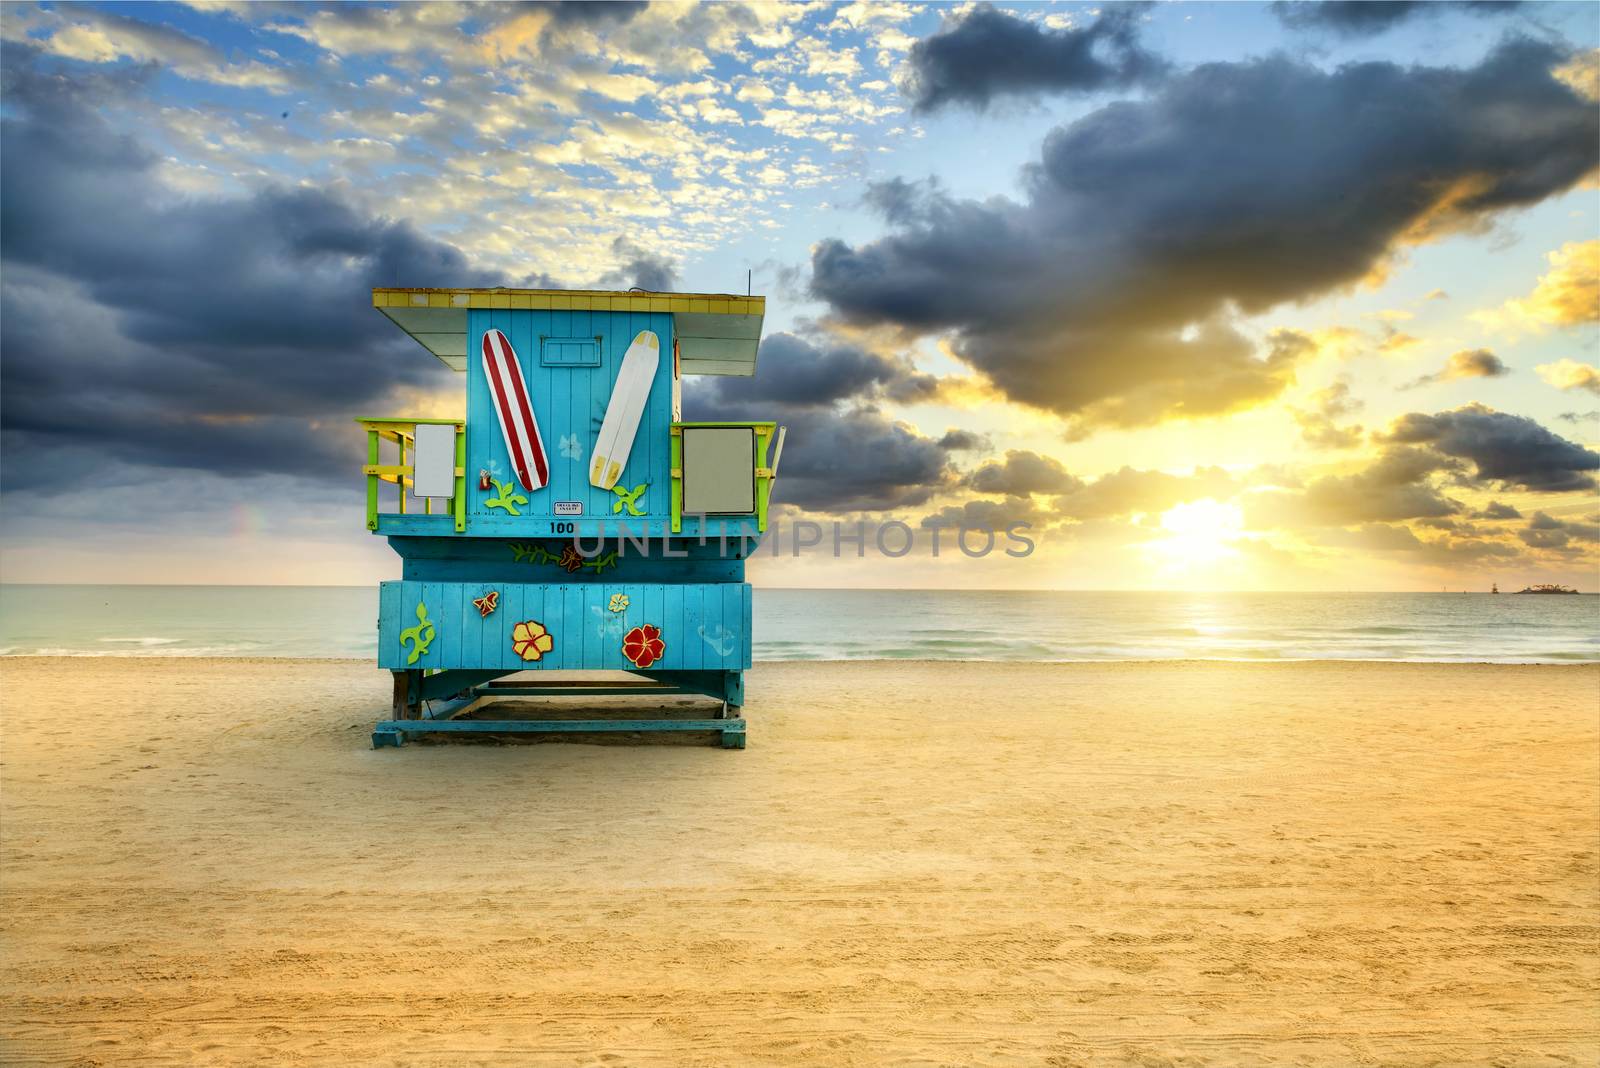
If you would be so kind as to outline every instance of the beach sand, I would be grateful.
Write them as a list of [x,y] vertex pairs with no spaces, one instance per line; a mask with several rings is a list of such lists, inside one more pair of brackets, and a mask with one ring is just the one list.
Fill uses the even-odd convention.
[[750,748],[444,745],[370,751],[369,728],[388,702],[388,675],[355,662],[8,659],[1,662],[0,1060],[7,1064],[406,1065],[1544,1065],[1600,1062],[1600,667],[1360,664],[765,664],[749,675]]

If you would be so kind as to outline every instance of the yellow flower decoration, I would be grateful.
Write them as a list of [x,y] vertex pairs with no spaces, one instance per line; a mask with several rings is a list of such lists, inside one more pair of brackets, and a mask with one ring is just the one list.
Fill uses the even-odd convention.
[[621,593],[617,593],[611,596],[608,608],[613,613],[625,611],[631,603],[628,595]]
[[525,661],[539,661],[543,654],[551,651],[553,647],[553,638],[542,624],[536,621],[529,620],[515,624],[512,635],[513,650]]

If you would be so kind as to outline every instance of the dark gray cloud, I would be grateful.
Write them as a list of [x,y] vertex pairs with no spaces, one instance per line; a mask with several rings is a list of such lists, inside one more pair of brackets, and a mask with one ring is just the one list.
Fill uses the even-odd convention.
[[1600,542],[1600,524],[1595,517],[1590,517],[1589,521],[1571,521],[1559,519],[1539,510],[1533,515],[1525,528],[1518,532],[1519,539],[1531,548],[1557,550],[1568,549],[1573,542],[1588,543]]
[[880,511],[918,505],[955,484],[948,453],[966,446],[964,439],[929,438],[907,424],[892,421],[874,406],[882,398],[912,401],[930,396],[937,383],[905,363],[823,333],[804,337],[780,331],[762,340],[755,376],[690,378],[684,383],[683,414],[688,420],[741,418],[776,419],[789,428],[773,501],[831,514],[858,511]]
[[1270,491],[1246,498],[1246,516],[1253,526],[1345,526],[1453,516],[1463,511],[1462,503],[1442,495],[1429,479],[1437,472],[1454,470],[1455,462],[1428,449],[1390,446],[1369,466],[1351,475],[1322,477],[1312,480],[1299,492]]
[[1451,355],[1439,371],[1419,377],[1404,388],[1415,388],[1426,385],[1468,378],[1502,377],[1511,373],[1511,368],[1489,349],[1460,350]]
[[1164,75],[1169,64],[1139,45],[1139,21],[1146,4],[1107,4],[1092,24],[1058,29],[1012,15],[988,5],[976,7],[912,46],[908,61],[909,69],[903,88],[916,110],[926,112],[955,103],[984,109],[995,97],[1053,92],[1089,92],[1151,82]]
[[1084,482],[1069,473],[1058,460],[1027,450],[1008,450],[1003,460],[994,460],[981,465],[968,476],[966,485],[978,492],[1018,497],[1034,494],[1066,494],[1082,488]]
[[952,332],[954,352],[1015,400],[1058,412],[1083,425],[1141,426],[1171,417],[1215,415],[1258,403],[1283,391],[1308,348],[1285,334],[1262,348],[1230,325],[1235,313],[1254,314],[1350,285],[1384,264],[1395,247],[1569,190],[1600,162],[1600,135],[1591,103],[1550,73],[1567,55],[1552,45],[1517,38],[1467,69],[1357,63],[1330,72],[1283,57],[1203,65],[1165,82],[1150,100],[1115,102],[1051,133],[1026,175],[1026,199],[961,200],[932,187],[895,191],[889,234],[859,247],[832,238],[813,249],[811,292],[851,323],[894,325],[913,333]]
[[1496,501],[1491,501],[1487,506],[1476,512],[1472,513],[1474,518],[1489,520],[1503,520],[1518,519],[1522,517],[1522,513],[1513,506]]
[[[1497,412],[1477,404],[1435,414],[1411,413],[1400,418],[1379,439],[1387,443],[1375,461],[1353,474],[1316,478],[1297,491],[1268,491],[1246,497],[1247,519],[1256,527],[1334,527],[1411,522],[1471,537],[1481,531],[1461,518],[1496,521],[1522,518],[1517,508],[1495,501],[1470,514],[1460,501],[1446,495],[1442,487],[1451,484],[1478,489],[1500,487],[1549,492],[1594,490],[1600,455],[1561,438],[1528,418]],[[1505,554],[1491,542],[1428,542],[1429,551],[1465,556]],[[1547,531],[1529,536],[1553,543],[1562,539]]]
[[767,412],[766,418],[779,418],[787,427],[788,437],[774,489],[773,501],[831,514],[855,511],[880,511],[919,505],[953,485],[954,477],[946,450],[911,427],[888,419],[874,410],[858,408],[841,411],[815,407]]
[[626,289],[635,287],[652,292],[671,292],[676,289],[678,280],[677,265],[673,260],[660,255],[649,253],[624,237],[617,237],[612,244],[612,251],[623,261],[618,268],[601,276],[594,287],[602,289]]
[[757,375],[746,377],[717,377],[694,383],[698,402],[724,409],[781,405],[802,408],[830,405],[847,400],[871,400],[883,398],[905,402],[931,398],[938,385],[933,377],[916,372],[910,364],[822,333],[805,337],[783,331],[763,338],[757,361]]
[[54,75],[37,68],[32,50],[8,44],[0,80],[8,110],[0,126],[5,172],[0,188],[0,253],[7,267],[0,289],[0,371],[6,488],[60,489],[96,454],[149,465],[238,473],[282,472],[329,480],[349,479],[348,416],[396,387],[441,385],[448,374],[376,313],[364,310],[374,284],[488,285],[501,279],[469,268],[460,252],[390,220],[371,218],[319,190],[266,189],[248,197],[180,199],[157,181],[155,154],[109,126],[94,109],[107,94],[128,92],[147,71],[110,78]]
[[1434,15],[1449,9],[1481,16],[1498,15],[1521,7],[1519,0],[1291,0],[1279,0],[1272,4],[1272,10],[1284,25],[1295,29],[1329,31],[1345,37],[1367,36],[1380,33],[1417,16]]
[[993,447],[991,439],[986,435],[959,428],[948,428],[938,441],[943,449],[954,451],[987,451]]
[[[1001,501],[984,498],[975,498],[956,505],[947,506],[922,518],[918,525],[924,529],[940,529],[977,531],[984,530],[1004,532],[1019,524],[1025,524],[1035,531],[1041,532],[1058,523],[1060,517],[1049,509],[1040,506],[1030,497],[1009,497]],[[982,541],[974,540],[971,544],[975,552],[981,545]],[[1057,525],[1052,533],[1062,529]]]
[[589,25],[618,24],[630,21],[649,6],[645,0],[570,0],[554,0],[545,4],[535,1],[531,6],[543,7],[549,9],[558,23]]
[[1474,464],[1470,477],[1476,484],[1490,484],[1544,492],[1591,491],[1597,487],[1593,472],[1600,470],[1600,454],[1559,436],[1528,417],[1499,412],[1477,403],[1435,414],[1410,413],[1397,419],[1386,436],[1392,442],[1426,446],[1438,453]]

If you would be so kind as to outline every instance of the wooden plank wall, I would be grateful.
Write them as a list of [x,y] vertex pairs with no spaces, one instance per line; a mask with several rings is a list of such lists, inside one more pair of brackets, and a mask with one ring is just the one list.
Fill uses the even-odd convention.
[[[473,310],[469,313],[467,387],[467,471],[469,487],[469,532],[472,516],[506,516],[505,510],[484,508],[483,500],[495,491],[478,491],[478,472],[496,462],[500,481],[515,481],[482,367],[481,350],[483,332],[493,327],[505,333],[521,363],[550,467],[549,485],[529,494],[529,504],[520,508],[523,516],[554,518],[555,501],[581,501],[584,517],[613,519],[614,493],[589,486],[588,471],[595,442],[624,355],[639,330],[655,331],[662,347],[655,379],[620,485],[630,488],[644,481],[651,484],[641,501],[645,517],[617,516],[640,528],[648,518],[656,528],[670,517],[669,425],[672,420],[673,316],[668,313],[502,310]],[[540,337],[602,337],[600,366],[542,366],[540,358]],[[561,455],[561,438],[575,433],[583,449],[576,460]]]
[[[385,669],[433,668],[630,670],[632,666],[621,653],[624,634],[636,625],[651,624],[661,629],[666,651],[653,670],[742,670],[750,668],[752,599],[749,583],[699,583],[475,584],[397,580],[380,585],[379,665]],[[514,625],[529,620],[541,622],[554,638],[554,647],[538,662],[523,662],[511,648]],[[416,624],[415,609],[420,599],[438,632],[427,653],[412,666],[405,663],[406,650],[398,642],[399,631]],[[485,619],[471,601],[492,589],[500,591],[499,609]],[[627,595],[629,608],[615,614],[608,609],[614,594]]]

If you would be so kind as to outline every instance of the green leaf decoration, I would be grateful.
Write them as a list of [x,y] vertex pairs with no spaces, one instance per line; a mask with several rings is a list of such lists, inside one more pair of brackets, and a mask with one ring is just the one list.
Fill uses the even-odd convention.
[[613,513],[620,513],[625,506],[631,516],[641,516],[646,513],[637,505],[650,483],[642,483],[628,490],[621,486],[614,486],[612,490],[619,498],[613,505]]
[[428,652],[430,646],[436,635],[436,628],[428,618],[425,604],[419,600],[415,612],[418,622],[417,626],[402,630],[399,635],[399,642],[404,650],[409,640],[412,645],[406,664],[411,665]]
[[[508,543],[515,561],[536,564],[551,564],[562,567],[562,558],[537,544],[519,543]],[[591,559],[585,559],[578,567],[592,570],[597,574],[604,573],[607,569],[618,566],[619,554],[615,549]]]
[[617,551],[613,550],[603,555],[587,561],[582,566],[587,569],[592,569],[597,574],[601,574],[609,567],[616,567],[619,558]]
[[515,561],[539,564],[556,563],[560,560],[557,555],[551,553],[542,546],[536,544],[516,543],[509,543]]
[[513,483],[490,479],[497,491],[497,495],[486,498],[484,503],[487,508],[499,508],[503,509],[513,516],[521,516],[518,506],[528,504],[528,498],[522,494],[513,492]]

